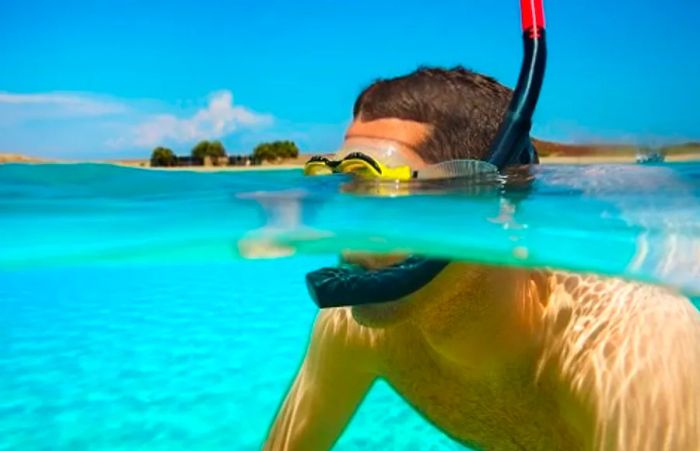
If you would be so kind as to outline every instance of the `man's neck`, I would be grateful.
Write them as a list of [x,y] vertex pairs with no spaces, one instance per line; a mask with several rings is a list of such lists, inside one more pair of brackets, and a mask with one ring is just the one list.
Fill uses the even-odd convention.
[[493,372],[504,366],[514,366],[537,359],[543,307],[546,303],[546,291],[540,280],[529,270],[457,263],[450,265],[439,277],[438,289],[425,293],[424,299],[416,299],[418,307],[412,312],[413,322],[436,352],[456,364],[468,367],[473,371]]

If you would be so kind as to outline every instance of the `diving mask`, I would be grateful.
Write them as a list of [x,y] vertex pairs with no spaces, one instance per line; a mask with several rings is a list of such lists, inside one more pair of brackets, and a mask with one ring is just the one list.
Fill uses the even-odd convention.
[[331,159],[321,156],[314,156],[305,164],[304,171],[305,175],[328,175],[336,173],[356,175],[361,178],[399,181],[444,179],[467,177],[485,173],[498,173],[496,166],[484,161],[467,159],[447,161],[415,169],[412,168],[411,161],[400,153],[397,146],[389,142],[384,142],[376,146],[351,146],[345,147],[336,153],[336,159]]

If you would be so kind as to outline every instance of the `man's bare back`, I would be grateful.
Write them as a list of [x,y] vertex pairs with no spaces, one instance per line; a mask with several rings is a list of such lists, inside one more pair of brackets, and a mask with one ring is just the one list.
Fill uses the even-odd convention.
[[[700,389],[695,380],[700,372],[700,315],[688,300],[656,287],[597,277],[562,273],[529,272],[453,264],[434,283],[445,288],[442,293],[427,289],[393,306],[331,309],[319,313],[304,365],[277,418],[268,438],[266,449],[329,449],[375,379],[384,378],[410,405],[454,439],[481,449],[516,450],[589,449],[686,450],[700,447]],[[509,301],[497,302],[492,295],[507,294],[484,291],[484,286],[503,286],[506,281],[516,287]],[[466,281],[479,279],[479,292]]]

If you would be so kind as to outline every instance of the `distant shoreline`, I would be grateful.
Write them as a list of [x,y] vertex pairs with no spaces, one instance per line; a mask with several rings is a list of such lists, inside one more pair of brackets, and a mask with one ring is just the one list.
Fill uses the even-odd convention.
[[[626,155],[622,156],[545,156],[540,158],[542,164],[616,164],[637,163],[636,156],[630,156]],[[696,161],[700,162],[700,152],[696,153],[682,153],[666,155],[663,162],[689,162]]]
[[[588,156],[564,156],[556,155],[540,157],[541,164],[561,165],[572,164],[636,164],[636,155]],[[256,166],[228,166],[224,167],[210,166],[174,167],[163,168],[155,167],[143,167],[144,169],[170,171],[222,172],[283,170],[296,169],[303,169],[303,164],[268,164]],[[700,152],[696,153],[679,153],[665,156],[664,162],[691,162],[696,161],[700,162]],[[142,167],[132,163],[127,163],[113,162],[112,164],[128,167]]]
[[[167,167],[151,167],[149,159],[78,160],[67,159],[63,160],[35,157],[17,153],[0,153],[0,163],[25,163],[30,164],[53,163],[89,163],[110,164],[118,166],[163,171],[225,172],[285,170],[298,169],[303,168],[303,162],[313,154],[301,155],[292,161],[284,162],[278,164],[268,163],[252,166],[189,166]],[[637,149],[630,146],[588,145],[572,145],[541,141],[534,142],[540,153],[541,164],[631,164],[637,162]],[[700,143],[689,143],[684,145],[664,147],[660,149],[664,156],[664,162],[685,162],[700,161]]]

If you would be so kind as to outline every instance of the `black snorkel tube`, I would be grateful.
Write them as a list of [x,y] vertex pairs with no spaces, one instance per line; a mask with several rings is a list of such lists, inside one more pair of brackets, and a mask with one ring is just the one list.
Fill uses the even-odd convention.
[[[488,162],[501,170],[512,164],[536,163],[536,155],[531,150],[530,133],[532,118],[539,96],[544,77],[546,58],[546,48],[543,0],[521,0],[521,8],[524,48],[524,57],[517,85],[501,126],[490,148]],[[345,268],[325,268],[309,273],[306,278],[307,286],[314,302],[321,308],[380,303],[394,301],[414,293],[430,282],[449,264],[449,260],[412,257],[399,264],[379,270],[357,271]]]
[[524,49],[524,57],[518,81],[511,101],[499,131],[491,146],[488,161],[501,171],[510,164],[527,163],[533,163],[537,161],[526,161],[527,157],[523,152],[529,152],[530,146],[530,133],[533,114],[538,100],[544,77],[546,62],[546,46],[544,13],[542,0],[521,0],[521,7]]

